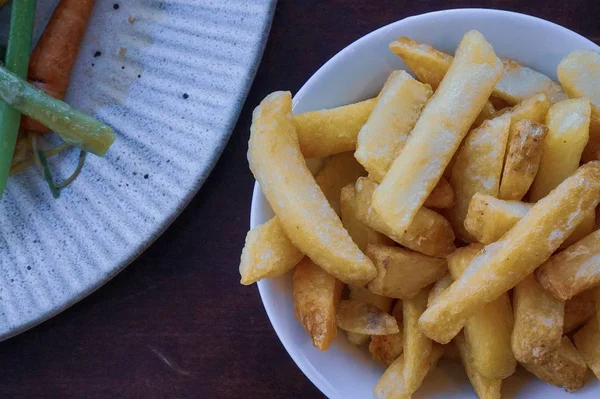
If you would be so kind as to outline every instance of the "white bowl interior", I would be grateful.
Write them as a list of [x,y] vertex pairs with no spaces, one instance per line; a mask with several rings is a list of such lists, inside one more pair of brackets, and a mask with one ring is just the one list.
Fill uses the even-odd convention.
[[[585,48],[599,49],[594,43],[567,29],[541,19],[504,11],[473,9],[464,9],[437,12],[411,17],[386,26],[360,39],[340,52],[315,73],[294,98],[294,113],[344,105],[371,97],[377,93],[392,70],[406,68],[400,60],[388,50],[388,44],[396,38],[405,35],[448,52],[453,53],[463,34],[472,28],[481,31],[494,47],[498,55],[509,57],[538,70],[555,79],[557,63],[572,50]],[[313,347],[304,329],[294,318],[291,291],[291,275],[259,282],[259,290],[270,321],[283,344],[293,359],[312,382],[329,398],[372,398],[372,388],[385,369],[372,360],[366,348],[358,348],[348,343],[343,333],[327,352],[321,352]],[[469,398],[476,397],[459,363],[443,360],[440,365],[425,381],[414,398]],[[574,394],[569,394],[532,377],[521,369],[503,383],[503,398],[526,398],[533,397],[572,398]],[[255,185],[251,214],[251,228],[266,221],[274,215],[258,185]],[[590,373],[586,387],[575,395],[580,399],[591,399],[600,397],[600,384]]]

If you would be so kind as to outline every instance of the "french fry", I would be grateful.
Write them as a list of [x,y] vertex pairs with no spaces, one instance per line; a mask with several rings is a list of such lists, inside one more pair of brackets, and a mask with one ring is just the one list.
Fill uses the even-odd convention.
[[537,173],[542,155],[543,143],[549,129],[544,125],[526,120],[520,120],[511,124],[508,146],[506,153],[506,159],[502,176],[502,180],[500,185],[499,198],[507,200],[519,200],[526,194],[535,178]]
[[573,337],[575,345],[584,359],[588,366],[593,372],[598,379],[600,379],[600,333],[599,324],[597,318],[591,318],[586,325],[577,332]]
[[568,178],[547,196],[538,202],[500,241],[487,245],[471,263],[468,270],[444,292],[436,302],[424,312],[420,319],[420,328],[427,336],[441,343],[447,343],[457,334],[469,318],[486,304],[494,300],[514,286],[550,257],[583,218],[585,210],[595,207],[600,200],[600,162],[594,161],[581,166],[577,172]]
[[586,97],[591,101],[593,111],[592,112],[596,117],[600,117],[600,80],[600,53],[592,50],[578,50],[571,53],[560,62],[557,68],[557,72],[558,78],[567,93],[573,98]]
[[515,358],[522,363],[539,363],[544,361],[548,354],[560,348],[563,329],[564,313],[564,302],[558,300],[540,286],[532,274],[516,285],[513,291],[514,321],[514,328],[512,334],[512,348]]
[[553,385],[564,388],[567,392],[575,392],[582,388],[585,382],[585,376],[587,371],[587,367],[585,362],[581,355],[571,342],[567,336],[562,337],[561,345],[557,351],[555,351],[543,362],[535,364],[522,364],[524,368],[546,382]]
[[[513,329],[513,315],[509,297],[505,292],[500,297],[485,305],[468,320],[464,327],[464,336],[469,348],[472,364],[479,373],[487,378],[494,379],[503,379],[514,373],[516,366],[516,361],[511,348],[511,333]],[[465,272],[467,268],[483,247],[478,243],[467,247],[459,248],[447,257],[449,271],[453,279],[459,279]]]
[[[373,293],[366,288],[361,286],[354,286],[348,286],[349,292],[349,299],[354,300],[358,300],[375,306],[384,312],[389,313],[393,299],[381,296]],[[348,340],[355,345],[362,345],[368,342],[371,336],[352,332],[347,332]]]
[[365,168],[369,173],[369,177],[378,182],[382,180],[393,162],[404,146],[407,138],[418,118],[424,105],[432,94],[432,90],[430,86],[417,81],[404,71],[398,70],[391,73],[378,97],[378,101],[368,119],[359,132],[358,137],[355,157]]
[[245,285],[249,285],[261,279],[269,277],[274,277],[285,274],[295,266],[305,255],[294,246],[285,233],[277,217],[273,217],[272,219],[248,232],[242,254],[239,269],[241,277],[241,284]]
[[377,268],[377,275],[368,285],[369,290],[379,295],[387,297],[403,299],[413,298],[425,287],[433,283],[443,276],[446,270],[446,260],[428,256],[398,247],[375,245],[369,245],[366,252]]
[[[403,352],[403,330],[401,327],[399,332],[395,334],[379,336],[372,336],[369,346],[369,350],[373,358],[377,361],[387,366],[391,365]],[[394,307],[392,314],[396,319],[399,326],[402,324],[402,304],[399,300]]]
[[586,323],[591,317],[595,315],[596,309],[596,289],[590,289],[566,301],[565,302],[565,309],[563,334],[568,334]]
[[443,177],[438,181],[438,183],[431,193],[425,201],[424,206],[428,208],[446,209],[452,207],[454,203],[454,192],[448,181]]
[[536,276],[541,285],[553,295],[557,299],[564,301],[588,289],[596,286],[600,284],[600,230],[597,230],[565,250],[553,256],[546,262],[536,270]]
[[546,195],[566,178],[572,174],[578,168],[583,150],[589,138],[590,114],[591,110],[589,101],[585,99],[570,99],[556,103],[549,109],[546,119],[546,124],[548,128],[548,132],[543,142],[543,149],[539,169],[531,188],[530,197],[532,201],[537,201]]
[[428,361],[433,351],[433,342],[421,332],[418,326],[418,320],[427,307],[427,302],[429,294],[427,289],[423,289],[417,296],[411,299],[406,299],[402,301],[403,331],[404,368],[403,372],[404,378],[404,383],[408,391],[412,393],[416,391],[422,382],[422,376],[426,375],[430,366]]
[[366,250],[368,244],[392,245],[393,241],[386,236],[374,230],[363,223],[357,218],[356,205],[356,198],[354,184],[350,184],[343,188],[340,195],[342,224],[348,232],[353,240],[363,252]]
[[276,92],[266,97],[254,111],[249,143],[248,158],[250,167],[287,235],[294,244],[317,264],[330,274],[345,283],[363,285],[375,277],[376,270],[372,263],[360,250],[343,227],[341,222],[316,183],[314,178],[308,169],[299,148],[295,128],[291,118],[291,94],[287,92]]
[[485,194],[497,197],[499,189],[504,157],[511,124],[511,119],[509,115],[504,115],[497,118],[486,121],[478,128],[471,131],[467,136],[458,155],[454,165],[450,181],[455,197],[455,204],[447,213],[450,222],[456,234],[465,241],[472,241],[473,239],[465,228],[464,224],[471,199],[475,193]]
[[479,242],[484,244],[488,244],[498,240],[523,217],[531,208],[533,204],[526,203],[518,201],[507,201],[498,199],[491,196],[477,193],[472,197],[464,224],[466,231]]
[[394,317],[383,311],[377,307],[359,300],[342,300],[337,311],[337,326],[343,330],[356,333],[370,335],[386,335],[398,333],[399,331],[398,325]]
[[[408,386],[406,380],[404,373],[405,367],[405,354],[401,354],[386,370],[378,381],[375,386],[373,395],[377,399],[410,399],[416,389]],[[438,361],[443,353],[443,348],[439,345],[434,344],[430,355],[425,359],[425,367],[421,368],[417,377],[419,386],[428,373],[436,367]]]
[[516,104],[540,92],[545,93],[550,101],[554,103],[565,100],[567,96],[560,85],[541,73],[530,68],[526,67],[515,61],[504,58],[502,60],[504,67],[504,73],[502,78],[496,86],[493,95],[504,100],[510,104]]
[[354,182],[360,177],[366,175],[364,168],[358,163],[351,152],[332,155],[315,177],[315,181],[325,196],[331,206],[338,215],[341,215],[340,204],[340,194],[343,187]]
[[336,154],[355,150],[359,131],[366,122],[378,99],[374,98],[365,101],[326,110],[313,111],[294,115],[293,118],[297,133],[300,148],[304,158],[320,158]]
[[[553,103],[567,98],[561,86],[543,74],[509,59],[502,59],[503,65],[503,75],[496,85],[493,92],[493,98],[498,98],[512,105],[516,104],[540,92],[546,93]],[[435,90],[438,86],[449,69],[453,60],[452,56],[438,50],[427,44],[418,42],[406,37],[400,37],[389,45],[391,51],[403,59],[405,64],[410,68],[420,81],[430,84]]]
[[376,183],[367,178],[359,178],[356,183],[356,209],[358,219],[373,229],[386,235],[396,242],[410,249],[430,256],[443,257],[454,249],[454,234],[448,221],[441,215],[426,208],[421,208],[417,213],[413,221],[406,231],[398,232],[390,228],[387,224],[371,207],[373,193],[377,187]]
[[478,31],[469,31],[462,39],[450,68],[433,96],[424,108],[400,155],[396,159],[373,196],[373,209],[396,231],[403,231],[408,228],[416,214],[439,180],[459,145],[485,104],[494,86],[502,75],[502,64],[495,54],[492,47]]
[[491,119],[493,119],[496,112],[496,108],[494,106],[491,101],[487,101],[484,106],[482,110],[471,127],[471,129],[477,128],[478,127],[485,121]]
[[452,284],[453,280],[450,274],[446,273],[445,275],[433,284],[429,292],[428,302],[427,307],[431,306],[444,290],[445,290]]
[[512,123],[518,122],[520,120],[529,120],[538,123],[544,123],[545,121],[546,115],[551,105],[545,93],[539,93],[512,107],[501,109],[493,116],[496,117],[507,113],[511,115]]
[[339,281],[314,264],[310,259],[305,257],[296,267],[294,271],[292,286],[295,316],[308,332],[314,346],[323,351],[327,350],[337,335],[336,308],[340,300],[342,285]]
[[582,162],[588,162],[594,160],[600,160],[600,117],[597,117],[593,114],[590,120],[589,139],[587,144],[582,154]]
[[501,399],[501,392],[502,378],[489,378],[481,374],[478,370],[473,361],[472,354],[463,334],[459,333],[452,341],[458,349],[461,361],[473,388],[479,399]]

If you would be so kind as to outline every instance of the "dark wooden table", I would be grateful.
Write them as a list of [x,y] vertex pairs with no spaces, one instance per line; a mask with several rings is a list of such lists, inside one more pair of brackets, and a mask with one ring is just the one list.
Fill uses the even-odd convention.
[[303,375],[288,356],[269,324],[255,287],[239,286],[238,261],[248,225],[253,178],[247,167],[246,154],[251,111],[266,94],[281,89],[296,91],[321,65],[342,48],[374,29],[408,16],[442,8],[491,7],[517,11],[549,19],[600,43],[600,13],[597,2],[589,0],[547,1],[496,0],[492,1],[425,0],[415,1],[382,0],[280,0],[262,63],[244,109],[228,146],[208,181],[180,217],[156,243],[122,273],[100,290],[55,318],[0,345],[0,397],[173,398],[313,398],[322,396]]

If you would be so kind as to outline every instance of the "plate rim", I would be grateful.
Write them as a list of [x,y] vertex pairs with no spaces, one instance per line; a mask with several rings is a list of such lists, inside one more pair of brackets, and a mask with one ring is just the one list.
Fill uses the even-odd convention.
[[[434,18],[443,14],[476,14],[501,15],[539,24],[548,25],[554,29],[558,29],[562,34],[572,36],[586,41],[596,48],[600,50],[598,45],[582,35],[554,22],[530,15],[517,12],[490,8],[475,8],[458,8],[428,12],[409,16],[382,26],[362,36],[349,44],[338,52],[313,73],[296,94],[293,98],[292,109],[304,97],[305,93],[312,89],[317,76],[327,72],[339,60],[349,55],[364,42],[386,30],[392,30],[397,26],[414,19],[423,18]],[[266,281],[262,280],[257,282],[258,291],[267,317],[279,340],[296,365],[315,387],[328,398],[337,397],[337,391],[319,372],[315,370],[311,363],[305,360],[301,352],[290,342],[282,339],[284,326],[274,316],[274,307],[266,299]],[[250,218],[250,229],[255,227],[265,222],[258,217],[259,202],[262,192],[256,179],[252,191]]]

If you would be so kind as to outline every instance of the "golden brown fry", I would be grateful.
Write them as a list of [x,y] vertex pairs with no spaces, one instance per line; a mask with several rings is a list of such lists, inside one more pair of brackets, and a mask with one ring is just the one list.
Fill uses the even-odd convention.
[[441,177],[446,167],[473,123],[484,106],[494,86],[502,75],[502,64],[495,54],[492,47],[478,31],[471,31],[465,34],[459,45],[454,59],[448,71],[436,92],[424,108],[400,155],[396,159],[373,196],[373,209],[396,231],[405,231]]
[[564,301],[590,288],[597,286],[600,282],[600,231],[599,229],[565,250],[553,256],[540,267],[536,271],[536,277],[542,286],[558,299]]
[[538,123],[544,123],[546,116],[551,104],[547,96],[543,93],[538,93],[522,102],[514,107],[501,109],[494,116],[499,116],[507,113],[511,114],[512,124],[520,120],[529,120]]
[[[348,286],[349,292],[349,299],[354,300],[358,300],[375,306],[384,312],[389,313],[393,299],[381,296],[373,293],[366,288],[361,286],[354,286]],[[362,345],[368,342],[371,337],[368,335],[350,332],[347,332],[348,338],[351,343],[355,345]]]
[[276,92],[266,97],[254,111],[249,144],[248,157],[250,168],[289,238],[298,248],[326,271],[345,283],[358,284],[365,284],[375,276],[376,270],[372,263],[360,250],[352,240],[308,169],[299,148],[295,128],[291,119],[291,94],[287,92]]
[[386,335],[398,333],[399,331],[398,325],[394,317],[382,311],[374,305],[363,302],[359,300],[341,300],[337,315],[337,326],[346,331],[362,334],[373,335]]
[[547,95],[549,100],[553,103],[566,99],[567,97],[561,86],[543,74],[530,68],[526,67],[515,61],[505,58],[502,59],[504,67],[504,73],[502,78],[496,86],[493,95],[504,100],[510,104],[517,104],[541,91]]
[[353,240],[363,252],[366,250],[368,244],[392,245],[393,241],[381,233],[374,230],[360,221],[357,216],[356,207],[356,198],[354,184],[351,184],[343,188],[340,196],[342,224]]
[[[375,386],[373,395],[377,399],[409,399],[416,389],[408,386],[406,380],[404,373],[405,367],[405,354],[402,354],[388,367]],[[429,372],[435,368],[439,359],[443,353],[443,349],[441,345],[434,344],[430,355],[425,360],[425,367],[421,368],[417,377],[418,383],[418,387]]]
[[499,198],[507,200],[519,200],[526,194],[535,178],[537,173],[542,155],[543,143],[549,129],[544,125],[526,120],[519,120],[511,125],[508,145],[505,162],[499,194]]
[[313,263],[310,259],[305,257],[295,268],[292,284],[295,316],[308,332],[312,340],[314,346],[323,351],[327,350],[337,335],[336,308],[340,300],[342,284]]
[[446,209],[452,207],[454,203],[454,192],[452,188],[446,178],[442,177],[429,196],[425,201],[424,206],[428,208]]
[[477,193],[489,195],[497,197],[499,189],[504,157],[511,124],[511,119],[509,115],[505,115],[486,121],[478,128],[473,130],[467,135],[454,164],[450,182],[455,195],[455,204],[447,213],[448,218],[456,234],[465,241],[472,241],[473,239],[464,227],[465,218],[473,195]]
[[437,213],[426,208],[421,208],[417,213],[413,221],[406,231],[404,231],[400,234],[390,228],[378,214],[372,209],[371,204],[372,195],[378,185],[367,178],[359,178],[356,183],[356,209],[358,219],[373,229],[382,233],[389,237],[396,242],[410,249],[430,256],[443,257],[454,249],[454,234],[449,223],[444,217]]
[[[377,361],[387,366],[391,365],[403,352],[403,330],[401,327],[399,332],[395,334],[380,336],[372,336],[369,346],[369,350],[373,358]],[[396,319],[399,326],[402,324],[402,304],[399,300],[394,307],[392,314]]]
[[559,80],[570,97],[576,98],[583,97],[590,99],[593,107],[593,114],[600,118],[600,86],[598,83],[600,80],[600,53],[592,50],[578,50],[571,53],[560,62],[557,68],[557,73]]
[[294,115],[293,119],[295,124],[300,148],[305,158],[320,158],[339,153],[355,150],[359,131],[366,122],[378,99],[374,98],[360,102],[331,109],[308,112]]
[[548,354],[560,348],[563,329],[564,313],[564,302],[558,300],[540,286],[531,274],[515,286],[513,293],[514,319],[514,328],[512,334],[512,348],[515,358],[522,363],[533,363],[537,364],[544,361]]
[[487,246],[473,261],[469,267],[469,271],[463,274],[459,280],[455,281],[421,317],[419,325],[426,335],[440,343],[447,343],[458,333],[467,320],[485,304],[494,300],[514,286],[550,257],[583,218],[585,210],[595,207],[600,200],[600,162],[594,161],[580,167],[577,172],[567,179],[548,195],[538,202],[501,240]]
[[525,203],[518,201],[507,201],[498,199],[488,195],[475,194],[471,200],[464,225],[469,234],[481,243],[488,244],[498,240],[523,217],[531,208],[534,204]]
[[433,350],[433,345],[432,340],[425,336],[420,330],[418,326],[418,320],[427,307],[428,293],[428,289],[423,289],[417,296],[411,299],[406,299],[402,301],[403,328],[404,342],[403,346],[404,354],[404,383],[408,391],[413,392],[417,390],[422,381],[422,376],[426,375],[429,368],[429,358]]
[[376,105],[368,119],[359,132],[355,157],[365,168],[369,173],[369,177],[377,182],[381,181],[404,146],[407,138],[418,118],[424,105],[432,94],[432,90],[430,86],[417,81],[404,71],[400,70],[391,73],[380,94]]
[[572,174],[578,168],[582,153],[589,137],[590,114],[591,110],[589,101],[585,99],[570,99],[556,103],[549,109],[546,119],[548,131],[543,142],[543,149],[539,169],[532,186],[530,195],[531,201],[537,201],[546,195],[566,178]]
[[366,252],[377,268],[377,275],[368,285],[369,290],[379,295],[387,297],[403,299],[413,298],[425,287],[441,278],[446,271],[446,260],[428,256],[398,247],[375,245],[369,245]]
[[585,362],[581,355],[568,338],[564,336],[561,341],[561,345],[558,350],[551,353],[544,362],[536,364],[522,364],[524,368],[546,382],[553,385],[564,388],[567,392],[574,392],[582,388],[585,382],[585,376],[587,371],[587,367]]
[[563,334],[567,334],[578,328],[588,321],[591,317],[595,315],[596,307],[595,289],[591,289],[580,294],[570,299],[565,302],[565,309]]
[[459,333],[452,341],[458,349],[460,358],[469,379],[479,399],[501,399],[501,392],[502,378],[490,378],[486,377],[479,372],[473,361],[471,350],[463,334]]
[[428,307],[431,306],[444,290],[445,290],[452,284],[453,280],[450,274],[446,273],[445,275],[433,284],[429,292],[428,303]]
[[[500,297],[485,305],[468,320],[464,327],[464,336],[468,345],[472,363],[476,370],[484,376],[493,379],[503,379],[514,373],[516,366],[516,361],[511,348],[511,333],[513,329],[513,313],[508,295],[504,293]],[[453,279],[458,279],[467,269],[469,265],[481,250],[483,246],[479,244],[472,244],[471,246],[460,248],[447,257],[449,271]]]
[[262,225],[256,227],[248,232],[242,254],[239,269],[241,277],[241,284],[249,285],[263,278],[274,277],[285,274],[295,266],[305,255],[294,246],[285,233],[277,217],[274,217]]
[[484,121],[488,120],[493,119],[497,111],[491,101],[487,101],[484,106],[482,110],[471,127],[471,129],[473,129],[479,127]]
[[589,367],[594,373],[597,378],[600,379],[600,333],[599,324],[597,318],[591,318],[586,325],[582,328],[573,336],[574,342],[577,348]]
[[340,194],[343,187],[349,184],[353,184],[359,177],[367,175],[364,168],[358,163],[350,151],[345,153],[337,154],[330,157],[326,164],[316,175],[315,180],[321,190],[336,213],[340,216]]

